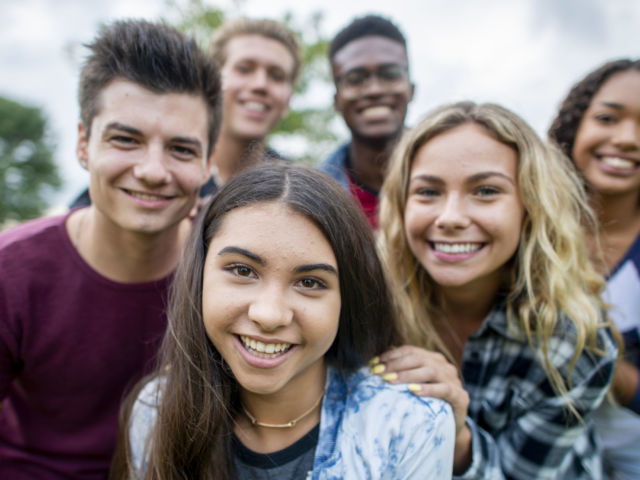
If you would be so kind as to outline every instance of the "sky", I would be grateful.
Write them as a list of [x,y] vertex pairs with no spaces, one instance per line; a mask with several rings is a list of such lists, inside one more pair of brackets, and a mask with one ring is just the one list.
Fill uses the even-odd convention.
[[[287,10],[302,22],[316,12],[322,12],[321,32],[330,38],[354,17],[369,13],[385,15],[399,26],[407,37],[411,74],[416,87],[415,97],[409,107],[407,125],[412,126],[431,109],[444,103],[468,99],[480,102],[497,102],[518,113],[543,137],[559,105],[571,86],[591,70],[610,59],[625,57],[640,58],[640,0],[359,0],[306,0],[302,1],[266,0],[203,0],[235,15],[281,19]],[[176,9],[165,0],[0,0],[0,96],[44,109],[56,147],[55,157],[65,186],[51,201],[52,207],[66,205],[88,183],[88,175],[78,164],[74,154],[79,112],[76,97],[78,76],[85,51],[81,45],[91,41],[101,24],[119,18],[176,19]],[[332,90],[314,92],[313,104],[332,108]],[[346,138],[347,131],[341,123],[339,133]]]

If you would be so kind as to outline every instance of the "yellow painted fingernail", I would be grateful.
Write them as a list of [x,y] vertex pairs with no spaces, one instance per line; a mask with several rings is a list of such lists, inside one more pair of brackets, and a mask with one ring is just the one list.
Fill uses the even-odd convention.
[[373,374],[380,374],[384,372],[385,370],[385,365],[383,364],[377,364],[372,367],[371,366],[370,372]]
[[393,372],[391,372],[384,374],[381,378],[385,381],[392,381],[396,380],[398,376],[397,373]]
[[414,383],[410,383],[409,385],[408,383],[408,390],[414,393],[421,391],[421,386],[418,384]]
[[380,361],[380,360],[379,356],[375,356],[367,363],[371,366],[378,364]]

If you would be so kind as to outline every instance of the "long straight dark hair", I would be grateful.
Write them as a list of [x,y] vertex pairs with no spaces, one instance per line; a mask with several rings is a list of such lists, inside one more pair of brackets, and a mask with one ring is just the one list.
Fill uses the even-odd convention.
[[[325,356],[327,363],[342,372],[349,372],[365,364],[367,360],[400,342],[391,298],[383,269],[376,253],[374,238],[368,224],[348,194],[333,180],[321,173],[308,167],[283,163],[266,165],[242,173],[232,178],[217,194],[196,222],[176,273],[171,291],[168,310],[168,329],[161,348],[159,367],[153,375],[163,379],[156,423],[152,431],[143,473],[145,479],[231,479],[234,475],[230,442],[235,418],[239,411],[239,391],[238,384],[221,356],[209,340],[204,329],[201,307],[202,303],[203,269],[208,247],[228,212],[241,207],[263,202],[278,202],[303,215],[317,225],[330,243],[337,261],[341,296],[341,308],[337,336]],[[112,478],[129,478],[132,471],[128,433],[132,405],[143,383],[142,381],[125,403],[121,420],[120,440],[112,468]]]

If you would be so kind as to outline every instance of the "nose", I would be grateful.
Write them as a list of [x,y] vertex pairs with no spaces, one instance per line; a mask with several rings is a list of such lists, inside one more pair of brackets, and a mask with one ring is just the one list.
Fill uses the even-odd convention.
[[620,122],[616,127],[613,139],[613,143],[620,148],[625,150],[640,149],[640,121],[629,118]]
[[263,90],[267,89],[268,79],[268,74],[265,68],[256,68],[251,77],[251,82],[250,84],[252,89]]
[[463,229],[469,226],[470,220],[465,208],[464,202],[458,195],[450,194],[444,198],[441,207],[435,222],[436,227],[443,230],[450,230]]
[[384,94],[389,88],[385,85],[384,85],[382,80],[374,73],[370,72],[369,76],[364,82],[362,86],[362,92],[366,95],[375,96]]
[[133,172],[135,177],[140,181],[151,186],[163,185],[169,183],[171,178],[171,174],[167,168],[164,158],[165,154],[163,146],[159,145],[149,144],[143,156],[134,167]]
[[250,320],[258,325],[264,331],[270,332],[289,325],[293,319],[293,312],[288,303],[286,292],[278,287],[264,287],[250,304],[248,314]]

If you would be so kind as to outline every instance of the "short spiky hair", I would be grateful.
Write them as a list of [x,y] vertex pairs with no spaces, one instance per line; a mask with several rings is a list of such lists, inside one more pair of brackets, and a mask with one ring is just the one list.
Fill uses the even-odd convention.
[[332,62],[337,52],[350,42],[365,36],[380,36],[388,38],[401,44],[406,49],[407,46],[405,37],[398,27],[388,19],[377,15],[367,15],[355,19],[341,30],[333,39],[330,44],[329,51],[329,60]]
[[98,36],[92,43],[87,45],[91,52],[85,63],[80,76],[79,97],[81,120],[89,137],[92,120],[100,111],[100,93],[115,79],[123,79],[137,84],[158,94],[171,93],[183,93],[201,96],[206,104],[208,113],[208,154],[212,150],[220,128],[222,116],[221,109],[221,86],[219,72],[214,62],[208,59],[192,38],[187,38],[182,32],[168,25],[140,20],[121,20],[102,27]]
[[572,87],[562,104],[556,117],[553,121],[548,133],[550,140],[556,144],[568,157],[572,158],[573,147],[578,128],[585,112],[588,108],[592,99],[608,79],[616,73],[634,69],[640,71],[640,59],[621,59],[608,62],[588,74]]

